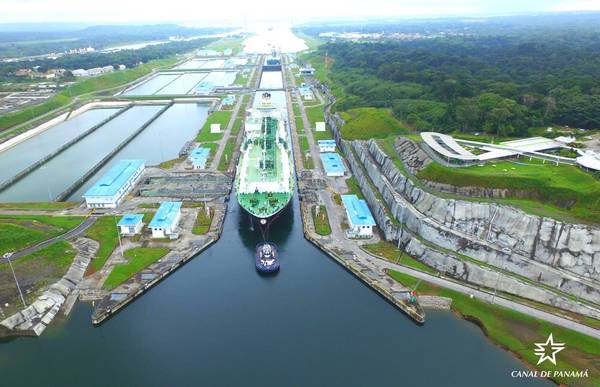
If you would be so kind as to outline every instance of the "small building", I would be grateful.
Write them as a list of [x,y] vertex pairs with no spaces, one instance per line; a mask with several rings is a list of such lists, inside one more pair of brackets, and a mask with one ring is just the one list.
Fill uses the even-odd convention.
[[221,124],[219,123],[214,123],[210,125],[210,133],[221,133]]
[[302,67],[301,69],[300,67],[299,74],[302,76],[313,76],[315,72],[315,69],[311,67]]
[[348,221],[349,228],[346,232],[348,237],[370,237],[374,234],[372,229],[376,224],[365,200],[360,199],[355,195],[340,195],[345,208]]
[[151,229],[153,238],[166,238],[175,239],[179,236],[176,231],[181,215],[181,210],[182,202],[162,202],[155,215],[148,226]]
[[125,214],[118,223],[119,230],[121,235],[131,236],[140,233],[143,226],[143,214]]
[[231,48],[227,48],[223,51],[223,55],[227,56],[231,56],[233,54],[233,50]]
[[194,149],[190,152],[188,157],[194,169],[205,169],[208,158],[210,153],[210,148],[199,147]]
[[324,132],[326,131],[326,127],[325,122],[316,122],[315,125],[315,131],[318,132]]
[[329,152],[327,153],[321,153],[320,156],[327,176],[331,177],[335,177],[344,176],[346,170],[343,162],[338,154],[334,152]]
[[76,69],[71,72],[74,77],[85,77],[89,76],[89,74],[87,70],[81,69]]
[[127,68],[126,65],[122,64],[121,63],[118,67],[119,70],[121,71],[126,69]]
[[331,139],[332,140],[318,140],[318,144],[320,153],[335,152],[336,144],[335,140]]
[[310,87],[303,84],[300,88],[299,86],[299,92],[303,100],[313,100],[314,98],[313,92],[312,91]]
[[226,106],[230,106],[234,104],[236,100],[236,99],[235,95],[229,95],[222,100],[222,105]]
[[120,160],[89,189],[83,196],[86,202],[87,208],[116,208],[120,203],[126,194],[130,192],[142,176],[145,166],[144,160]]

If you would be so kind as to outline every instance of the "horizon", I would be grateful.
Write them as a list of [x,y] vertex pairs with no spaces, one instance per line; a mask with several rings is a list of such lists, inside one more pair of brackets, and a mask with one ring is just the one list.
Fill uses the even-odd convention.
[[59,0],[49,3],[42,0],[0,0],[4,12],[0,16],[0,26],[39,25],[71,25],[86,26],[102,24],[110,25],[133,24],[175,24],[192,26],[241,25],[248,23],[282,21],[288,24],[297,24],[315,21],[334,20],[344,21],[372,19],[396,19],[401,20],[476,17],[529,16],[600,11],[600,0],[571,1],[567,0],[533,0],[525,3],[516,0],[496,1],[456,0],[450,7],[446,2],[435,0],[425,0],[416,5],[407,0],[374,0],[367,6],[357,0],[344,1],[342,8],[340,1],[331,1],[324,4],[315,0],[306,0],[300,8],[288,9],[284,3],[272,0],[261,1],[262,7],[239,0],[233,0],[225,4],[213,4],[209,7],[187,0],[173,0],[170,7],[154,7],[138,0],[125,3],[109,0],[96,4],[86,4],[83,10],[81,0]]

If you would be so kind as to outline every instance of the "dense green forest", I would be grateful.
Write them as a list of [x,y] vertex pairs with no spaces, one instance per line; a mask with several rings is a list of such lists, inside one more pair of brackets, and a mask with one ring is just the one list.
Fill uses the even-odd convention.
[[161,44],[148,46],[140,49],[134,50],[133,49],[107,53],[96,52],[92,53],[77,55],[64,56],[57,59],[46,59],[22,62],[10,62],[0,63],[0,80],[4,77],[8,76],[19,68],[39,66],[39,71],[44,72],[51,68],[64,68],[70,70],[81,68],[86,69],[111,65],[116,66],[123,64],[130,68],[135,66],[141,62],[146,63],[152,60],[160,59],[177,54],[185,53],[204,46],[217,39],[216,38],[206,39],[196,39],[188,41],[177,41]]
[[478,26],[478,32],[464,35],[400,41],[392,40],[359,43],[339,41],[326,43],[319,48],[317,55],[322,58],[327,54],[332,64],[329,73],[330,80],[343,87],[345,96],[336,105],[336,109],[343,110],[359,107],[388,107],[400,119],[419,130],[486,132],[507,136],[527,134],[528,128],[556,124],[585,128],[600,128],[600,33],[597,28],[579,28],[577,23],[562,22],[563,29],[529,26],[520,28],[527,34],[503,33],[497,22],[487,29]]

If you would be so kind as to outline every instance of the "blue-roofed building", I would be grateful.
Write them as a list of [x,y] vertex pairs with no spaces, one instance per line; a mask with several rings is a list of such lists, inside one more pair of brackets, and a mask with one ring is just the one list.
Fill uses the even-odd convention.
[[348,217],[349,228],[346,232],[349,237],[372,237],[372,228],[376,225],[375,221],[365,200],[360,199],[355,195],[341,195],[341,198],[346,211],[347,219]]
[[143,214],[125,214],[118,223],[119,230],[122,235],[133,235],[138,234],[141,230],[143,226]]
[[182,202],[162,202],[155,215],[148,226],[152,231],[152,238],[169,238],[174,239],[178,237],[178,233],[176,231],[181,215],[181,210]]
[[116,208],[120,203],[127,193],[129,193],[142,176],[145,166],[145,160],[120,160],[109,169],[83,196],[86,202],[87,208]]
[[327,140],[318,140],[318,144],[320,153],[335,152],[336,144],[335,140],[331,139]]
[[321,153],[320,156],[327,176],[333,177],[342,176],[345,174],[346,169],[343,162],[338,154],[333,152],[328,152],[326,153]]
[[215,86],[213,82],[211,81],[203,81],[199,83],[194,92],[194,94],[199,95],[206,95],[210,94],[214,90]]
[[210,153],[210,148],[199,147],[194,149],[190,152],[188,157],[194,169],[205,169],[208,158]]

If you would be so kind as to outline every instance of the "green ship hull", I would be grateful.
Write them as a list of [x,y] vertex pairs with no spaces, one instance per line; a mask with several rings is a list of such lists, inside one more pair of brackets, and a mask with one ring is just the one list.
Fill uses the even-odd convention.
[[246,120],[245,136],[241,150],[241,154],[236,177],[237,198],[240,206],[253,216],[260,219],[263,224],[284,209],[292,199],[294,185],[291,156],[288,132],[284,122],[272,108],[267,110],[255,112]]

